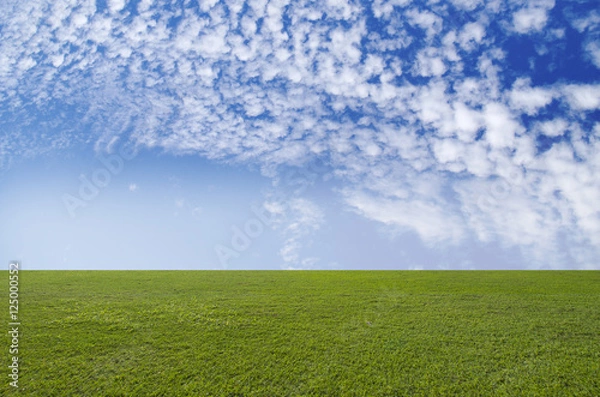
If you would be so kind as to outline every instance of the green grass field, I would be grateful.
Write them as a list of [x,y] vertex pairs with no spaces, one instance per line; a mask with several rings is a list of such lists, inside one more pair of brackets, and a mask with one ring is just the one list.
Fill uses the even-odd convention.
[[[564,272],[435,272],[357,271],[353,272],[203,271],[86,271],[24,271],[20,272],[21,366],[18,395],[29,396],[406,396],[600,396],[600,271]],[[5,374],[0,394],[6,397],[14,393]],[[6,335],[4,365],[7,374],[9,339]]]

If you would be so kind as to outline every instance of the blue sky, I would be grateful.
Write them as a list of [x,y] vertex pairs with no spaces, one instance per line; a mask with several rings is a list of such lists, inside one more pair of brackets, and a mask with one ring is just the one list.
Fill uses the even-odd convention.
[[7,1],[0,5],[0,261],[22,260],[24,269],[600,269],[600,12],[595,1],[410,1],[406,0],[346,1],[227,0],[155,2],[151,1]]

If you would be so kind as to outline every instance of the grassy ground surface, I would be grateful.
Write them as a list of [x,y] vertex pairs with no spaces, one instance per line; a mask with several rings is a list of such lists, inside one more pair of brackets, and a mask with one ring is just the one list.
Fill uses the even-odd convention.
[[[19,395],[33,396],[493,396],[600,396],[600,272],[255,272],[78,271],[20,272],[20,314],[22,325],[20,347],[21,373]],[[4,375],[0,395],[13,395],[8,378]],[[4,369],[7,375],[9,336],[5,337]]]

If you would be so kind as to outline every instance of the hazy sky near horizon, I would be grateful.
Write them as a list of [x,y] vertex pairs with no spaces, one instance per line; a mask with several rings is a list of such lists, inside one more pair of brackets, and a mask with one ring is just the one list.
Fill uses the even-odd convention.
[[138,1],[4,0],[0,5],[0,261],[21,260],[25,269],[600,269],[600,10],[596,1],[431,0],[317,1],[260,0]]

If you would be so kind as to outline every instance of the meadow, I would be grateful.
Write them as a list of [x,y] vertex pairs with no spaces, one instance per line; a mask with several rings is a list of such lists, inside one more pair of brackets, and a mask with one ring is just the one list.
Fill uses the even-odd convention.
[[[18,394],[10,386],[6,374],[0,388],[0,394],[44,397],[89,396],[426,396],[600,396],[600,271],[410,271],[284,271],[20,271],[21,369]],[[8,356],[5,352],[3,368],[7,374]],[[6,350],[11,342],[6,335]]]

